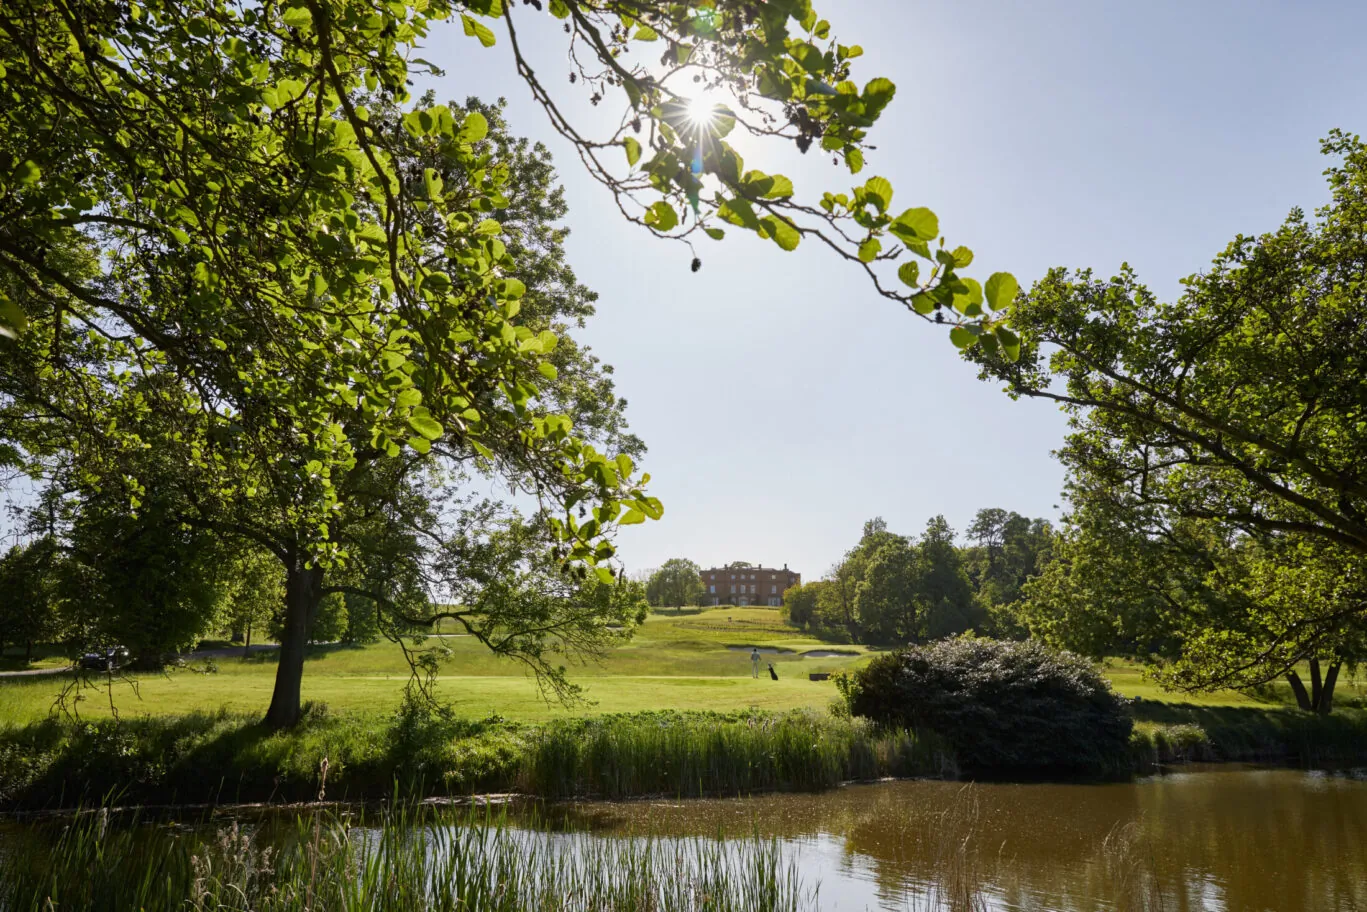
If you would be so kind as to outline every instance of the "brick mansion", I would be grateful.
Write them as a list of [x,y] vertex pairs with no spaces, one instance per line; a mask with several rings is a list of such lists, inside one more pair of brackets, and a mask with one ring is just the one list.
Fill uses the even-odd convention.
[[700,574],[705,593],[703,603],[708,605],[767,606],[777,607],[781,605],[783,594],[788,588],[800,584],[802,575],[788,569],[787,564],[781,569],[735,563],[730,565],[703,570]]

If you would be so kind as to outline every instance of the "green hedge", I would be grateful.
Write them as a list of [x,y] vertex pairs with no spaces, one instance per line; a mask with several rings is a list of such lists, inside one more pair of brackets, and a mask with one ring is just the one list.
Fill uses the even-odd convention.
[[974,774],[1085,775],[1128,771],[1131,767],[1129,743],[1133,724],[1124,703],[1090,661],[1071,654],[1052,651],[1037,642],[1010,642],[964,637],[881,655],[841,682],[853,713],[886,724],[937,733],[951,745],[961,768]]

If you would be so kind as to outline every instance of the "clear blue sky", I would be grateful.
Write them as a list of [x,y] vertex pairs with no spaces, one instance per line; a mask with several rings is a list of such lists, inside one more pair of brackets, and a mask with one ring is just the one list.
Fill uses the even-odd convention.
[[[582,337],[616,369],[632,426],[648,443],[652,490],[665,502],[665,520],[625,530],[619,545],[629,570],[685,555],[702,564],[739,560],[789,565],[815,579],[853,542],[865,518],[882,514],[894,531],[915,532],[939,512],[961,531],[979,507],[1000,506],[1033,516],[1057,516],[1062,471],[1050,455],[1064,433],[1063,417],[1045,403],[1011,401],[958,360],[945,335],[873,295],[849,267],[808,246],[793,254],[736,234],[703,249],[704,269],[692,276],[683,251],[623,222],[552,130],[512,70],[505,35],[487,52],[455,28],[434,33],[425,54],[448,71],[434,86],[444,98],[507,96],[513,130],[546,142],[556,155],[571,207],[570,258],[582,279],[601,294],[597,315]],[[931,205],[950,240],[975,249],[974,274],[1009,269],[1027,286],[1051,265],[1091,266],[1107,275],[1127,260],[1166,298],[1236,234],[1270,230],[1296,205],[1311,209],[1327,199],[1317,141],[1332,127],[1367,130],[1367,4],[1359,2],[989,2],[985,0],[817,0],[838,39],[865,47],[856,79],[887,75],[898,84],[897,98],[876,129],[866,175],[885,174],[897,189],[897,206]],[[793,176],[800,193],[849,185],[827,159],[776,148],[747,164]],[[566,79],[562,34],[542,27],[524,37],[548,82],[576,116],[596,116]]]

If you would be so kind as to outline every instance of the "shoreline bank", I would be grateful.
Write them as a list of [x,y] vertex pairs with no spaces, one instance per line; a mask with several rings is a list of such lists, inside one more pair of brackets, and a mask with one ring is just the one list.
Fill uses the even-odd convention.
[[[0,812],[28,812],[108,805],[190,809],[195,807],[316,805],[320,793],[339,803],[385,801],[400,793],[421,800],[468,800],[497,795],[553,801],[715,797],[783,792],[813,792],[878,780],[931,778],[1012,781],[1010,774],[963,776],[950,746],[933,734],[891,729],[815,711],[659,712],[580,718],[539,724],[457,719],[436,714],[334,715],[315,707],[298,728],[287,732],[266,732],[251,718],[224,713],[83,723],[57,720],[0,728]],[[1367,763],[1367,712],[1353,710],[1326,717],[1279,709],[1214,708],[1146,703],[1135,708],[1136,723],[1127,756],[1116,758],[1112,780],[1190,762],[1333,767]],[[1091,781],[1097,778],[1061,775],[1051,781]]]

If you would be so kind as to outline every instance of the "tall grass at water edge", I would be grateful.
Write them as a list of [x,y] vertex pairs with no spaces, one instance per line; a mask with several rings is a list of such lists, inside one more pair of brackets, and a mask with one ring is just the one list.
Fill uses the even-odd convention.
[[[499,912],[555,910],[574,912],[792,912],[820,909],[819,884],[800,875],[801,850],[760,836],[724,841],[695,838],[661,839],[646,835],[605,836],[539,829],[534,822],[516,828],[494,810],[399,804],[370,821],[332,809],[219,827],[152,826],[106,810],[73,814],[60,821],[0,833],[0,912],[72,909],[219,912],[290,912],[294,910]],[[988,912],[1021,887],[990,829],[984,833],[975,784],[967,784],[941,813],[910,823],[904,837],[931,847],[930,868],[883,897],[909,912]],[[1115,912],[1157,912],[1181,906],[1154,866],[1154,848],[1139,821],[1116,827],[1097,849],[1092,867]]]
[[817,908],[816,890],[802,885],[795,862],[783,860],[777,843],[757,838],[745,841],[566,838],[510,828],[505,821],[470,811],[419,812],[411,808],[392,813],[374,827],[326,813],[296,818],[294,831],[266,839],[254,828],[234,824],[215,833],[153,831],[129,825],[111,826],[103,812],[80,814],[47,844],[30,839],[0,851],[0,911],[19,912],[55,909],[226,912],[288,912],[312,910],[343,912],[523,912],[528,909],[591,912],[788,912]]
[[1239,707],[1215,707],[1186,704],[1164,704],[1146,701],[1130,707],[1136,722],[1130,745],[1134,771],[1142,771],[1154,765],[1195,761],[1212,762],[1288,763],[1302,766],[1355,765],[1367,762],[1367,711],[1345,708],[1326,716],[1285,708]]
[[952,753],[935,737],[812,712],[754,714],[728,718],[705,715],[649,714],[588,719],[543,727],[531,737],[518,781],[523,792],[549,798],[581,797],[622,798],[646,795],[696,796],[745,794],[764,791],[815,791],[834,787],[845,781],[923,775],[954,775]]
[[330,794],[345,801],[387,797],[397,785],[406,794],[449,795],[512,791],[549,798],[729,795],[770,790],[820,790],[848,780],[903,776],[953,775],[952,755],[936,738],[811,711],[715,713],[656,712],[524,725],[493,719],[474,721],[440,716],[358,717],[311,711],[300,726],[288,732],[266,732],[251,719],[223,714],[74,724],[53,720],[20,728],[0,728],[0,806],[57,808],[101,803],[116,795],[122,804],[179,804],[309,800],[316,791],[318,765],[325,756],[330,762]]

